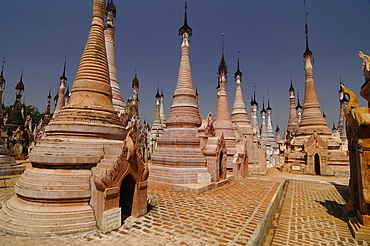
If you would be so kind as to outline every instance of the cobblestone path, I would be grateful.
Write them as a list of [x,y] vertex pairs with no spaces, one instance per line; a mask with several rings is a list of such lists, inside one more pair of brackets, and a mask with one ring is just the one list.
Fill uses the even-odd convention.
[[343,185],[335,184],[329,184],[314,182],[308,182],[289,180],[286,194],[281,211],[280,217],[273,241],[271,245],[277,246],[310,245],[365,245],[370,245],[370,243],[359,241],[353,238],[348,227],[344,211],[345,200],[342,196],[347,197],[348,193],[348,187]]

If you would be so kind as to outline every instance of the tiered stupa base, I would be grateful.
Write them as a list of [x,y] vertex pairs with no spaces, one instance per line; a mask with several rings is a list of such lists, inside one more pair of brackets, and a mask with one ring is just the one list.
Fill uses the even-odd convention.
[[14,175],[18,175],[23,173],[26,168],[26,166],[16,162],[11,156],[7,155],[0,155],[0,176]]
[[91,167],[96,165],[108,155],[110,154],[110,149],[120,149],[123,141],[100,139],[73,139],[47,138],[35,147],[30,157],[33,167],[26,170],[17,182],[14,190],[17,195],[8,201],[0,212],[0,229],[5,232],[20,235],[37,235],[62,234],[89,230],[97,228],[95,214],[89,203],[92,195],[91,186],[91,182],[92,174]]
[[0,213],[0,229],[9,233],[20,235],[28,235],[41,234],[45,235],[54,234],[61,234],[87,230],[96,228],[96,223],[93,209],[89,204],[89,200],[91,196],[90,182],[91,170],[71,170],[28,168],[18,181],[14,189],[17,194],[6,203]]
[[204,155],[200,148],[200,141],[197,135],[199,130],[192,128],[171,128],[164,131],[158,142],[158,146],[155,151],[152,158],[152,163],[150,167],[149,186],[164,189],[198,193],[204,191],[202,186],[207,186],[210,184],[199,184],[199,175],[205,174],[210,176],[210,174],[206,166],[206,160]]

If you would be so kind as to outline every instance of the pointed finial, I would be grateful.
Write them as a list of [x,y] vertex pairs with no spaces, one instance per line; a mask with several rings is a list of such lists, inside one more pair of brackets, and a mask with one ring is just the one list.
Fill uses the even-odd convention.
[[322,114],[324,119],[326,119],[325,109],[323,105],[323,114]]
[[116,8],[113,2],[113,0],[108,0],[107,6],[106,9],[106,14],[111,13],[113,18],[116,18]]
[[312,56],[312,53],[309,48],[308,41],[308,29],[307,18],[308,12],[306,10],[306,0],[304,0],[304,4],[305,16],[305,27],[306,43],[306,51],[304,53],[303,57],[308,56]]
[[291,82],[290,86],[289,91],[293,91],[294,93],[294,87],[292,81],[292,72],[291,75],[291,81],[289,82]]
[[179,31],[179,35],[181,35],[181,36],[185,33],[186,33],[190,36],[192,36],[192,30],[189,26],[187,20],[187,1],[185,0],[185,4],[184,19],[184,23],[182,27],[180,27]]
[[66,62],[67,54],[65,54],[65,58],[63,72],[62,77],[61,75],[60,80],[62,80],[66,81],[67,79],[66,75],[65,77],[66,66]]
[[235,79],[238,75],[239,76],[241,77],[242,76],[242,72],[240,70],[240,59],[239,54],[240,56],[240,52],[239,43],[238,46],[238,55],[237,66],[237,70],[234,75]]
[[164,90],[163,85],[162,83],[161,93],[161,97],[164,97]]
[[135,76],[133,80],[132,81],[132,88],[133,88],[137,87],[135,88],[139,89],[139,81],[137,77],[137,71],[135,68]]
[[268,105],[267,110],[272,110],[271,106],[270,108],[269,94],[269,89],[268,91]]
[[332,131],[338,130],[337,129],[335,125],[334,118],[333,119],[333,126]]
[[222,56],[219,66],[218,70],[218,74],[222,74],[220,73],[223,72],[226,74],[228,73],[227,68],[227,67],[224,56],[224,33],[222,33],[223,42],[222,45]]
[[251,103],[252,107],[253,105],[257,105],[258,107],[258,104],[256,100],[256,92],[255,94],[256,90],[256,86],[254,82],[254,88],[253,95]]
[[264,103],[264,94],[263,96],[263,106],[261,112],[262,113],[266,113],[266,111]]
[[159,82],[158,80],[157,90],[157,94],[156,92],[155,98],[160,98],[159,89]]
[[297,100],[298,98],[296,109],[302,109],[302,106],[300,105],[299,92],[298,90],[297,93]]

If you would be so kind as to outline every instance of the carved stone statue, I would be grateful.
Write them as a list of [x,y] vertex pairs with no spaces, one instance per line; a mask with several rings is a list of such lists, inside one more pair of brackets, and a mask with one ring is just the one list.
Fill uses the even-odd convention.
[[370,79],[370,58],[367,54],[366,56],[362,51],[359,51],[359,56],[362,60],[363,58],[362,69],[365,77],[365,81],[369,81]]

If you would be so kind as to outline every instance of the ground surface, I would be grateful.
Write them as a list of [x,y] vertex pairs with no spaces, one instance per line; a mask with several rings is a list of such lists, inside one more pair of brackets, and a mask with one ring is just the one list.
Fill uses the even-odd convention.
[[[255,235],[258,224],[272,200],[279,186],[287,179],[286,193],[276,216],[275,229],[271,231],[267,245],[370,245],[365,242],[353,239],[348,228],[343,208],[348,191],[348,178],[285,174],[273,169],[268,175],[253,175],[249,178],[234,180],[222,187],[197,195],[175,192],[149,189],[149,195],[151,202],[151,208],[148,214],[140,218],[128,218],[122,227],[115,231],[105,234],[96,230],[68,235],[41,237],[26,237],[7,235],[0,235],[0,245],[46,245],[50,246],[79,245],[204,245],[247,245],[248,241]],[[6,182],[7,187],[0,181],[0,205],[13,196],[13,185],[20,176],[15,176]]]

